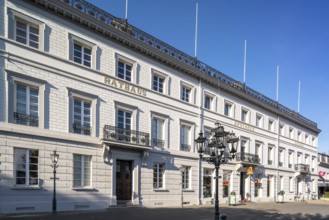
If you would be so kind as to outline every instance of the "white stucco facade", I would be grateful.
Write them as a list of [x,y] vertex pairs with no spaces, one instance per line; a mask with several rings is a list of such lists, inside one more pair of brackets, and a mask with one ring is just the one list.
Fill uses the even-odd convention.
[[[278,191],[285,190],[285,200],[292,201],[296,193],[317,194],[318,171],[317,166],[317,137],[320,131],[315,123],[279,105],[274,105],[261,98],[234,81],[230,82],[206,74],[186,61],[170,54],[134,37],[129,26],[126,31],[121,29],[116,20],[107,20],[109,15],[100,13],[98,9],[83,1],[38,0],[34,1],[6,0],[0,2],[0,177],[0,213],[40,212],[52,210],[53,177],[50,155],[55,149],[59,155],[57,174],[57,211],[96,209],[102,209],[124,202],[150,207],[179,206],[182,202],[186,205],[211,204],[214,193],[213,166],[204,162],[200,162],[194,141],[200,130],[208,132],[218,120],[227,131],[234,131],[240,138],[238,149],[239,158],[220,167],[219,193],[220,203],[228,203],[227,193],[234,191],[238,197],[257,202],[276,201]],[[182,166],[186,167],[185,185],[182,191],[182,175],[180,170]],[[253,167],[254,175],[246,175],[246,168]],[[38,36],[37,45],[33,44],[33,34]],[[22,28],[28,33],[22,41]],[[182,90],[188,93],[183,101]],[[160,79],[158,83],[155,90],[154,81]],[[206,188],[204,181],[210,181]],[[125,76],[121,78],[121,70]],[[205,106],[205,98],[209,105]]]

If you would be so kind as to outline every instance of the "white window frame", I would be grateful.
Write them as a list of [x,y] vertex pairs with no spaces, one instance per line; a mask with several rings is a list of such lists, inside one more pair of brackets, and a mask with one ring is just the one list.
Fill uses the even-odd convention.
[[293,177],[289,177],[289,190],[290,194],[292,192],[294,192],[294,178]]
[[192,174],[191,176],[192,170],[193,169],[189,166],[183,166],[182,179],[182,186],[183,190],[189,190],[191,189],[191,185],[192,179],[191,181]]
[[115,121],[115,125],[117,128],[118,124],[118,112],[119,110],[132,113],[131,114],[131,130],[136,130],[137,132],[137,125],[136,120],[137,122],[137,112],[138,108],[136,106],[128,105],[128,104],[115,101],[115,112],[113,121]]
[[259,141],[256,141],[255,144],[255,155],[258,155],[259,156],[260,164],[262,164],[263,156],[262,158],[263,150],[263,143]]
[[[157,70],[152,68],[151,71],[152,74],[151,79],[150,86],[151,84],[151,90],[152,90],[158,93],[166,95],[169,95],[169,76]],[[157,90],[155,90],[153,86],[154,86],[154,76],[158,77],[159,78],[163,79],[163,86],[162,90],[164,90],[161,92]]]
[[264,116],[258,113],[256,113],[256,124],[255,122],[256,127],[263,128],[264,122],[263,124],[264,118]]
[[274,132],[275,128],[274,123],[276,122],[272,119],[269,119],[268,122],[268,129],[270,132]]
[[285,125],[280,123],[279,127],[279,131],[281,136],[285,136]]
[[97,96],[80,91],[70,88],[66,88],[68,89],[69,103],[69,109],[68,132],[70,133],[79,135],[80,134],[74,133],[73,125],[74,121],[74,99],[79,99],[85,101],[87,101],[91,103],[90,116],[90,135],[91,137],[95,137],[99,136],[96,133],[96,113],[98,110],[97,108],[98,96]]
[[[75,124],[74,121],[75,117],[75,113],[74,108],[75,108],[75,104],[74,104],[76,100],[79,101],[80,101],[80,109],[81,107],[80,116],[81,123],[82,124],[76,125],[81,127],[80,133],[75,132],[74,129],[74,125],[73,128],[73,133],[78,134],[91,135],[91,129],[92,129],[91,125],[93,124],[92,117],[93,110],[92,109],[92,101],[90,100],[82,99],[77,97],[73,97],[73,124]],[[88,128],[86,127],[89,127],[85,125],[85,120],[84,122],[85,114],[85,103],[90,103],[90,112],[89,116],[90,120],[89,125],[90,123],[89,129],[90,132],[86,134],[84,130],[84,127]]]
[[151,136],[152,139],[151,142],[153,146],[153,119],[161,120],[163,122],[162,127],[162,136],[164,143],[163,148],[169,148],[169,139],[170,137],[168,136],[169,132],[168,133],[169,124],[168,126],[169,120],[169,115],[165,115],[157,112],[152,112],[151,110],[151,126],[150,124]]
[[[234,103],[230,101],[226,100],[224,100],[224,104],[223,108],[224,106],[223,111],[223,115],[227,116],[228,117],[234,118]],[[227,104],[229,107],[228,111],[228,115],[225,114],[225,110]]]
[[[92,42],[86,40],[81,37],[79,37],[70,33],[69,34],[69,60],[78,65],[82,66],[86,68],[96,69],[96,63],[97,61],[96,56],[97,52],[96,54],[98,48],[96,44]],[[83,60],[84,59],[81,59],[81,63],[77,62],[74,61],[74,45],[76,44],[82,46],[83,48],[87,48],[91,50],[91,53],[90,66],[88,66],[84,65]],[[82,55],[83,57],[83,52]]]
[[301,142],[303,141],[302,132],[303,131],[298,131],[297,135],[298,137],[298,141]]
[[[250,123],[250,110],[246,108],[242,107],[241,108],[241,116],[240,120],[245,123]],[[243,120],[243,115],[244,111],[246,113],[244,117],[245,117],[245,120]]]
[[[183,151],[190,152],[192,149],[191,139],[192,135],[192,126],[189,124],[185,123],[181,123],[180,126],[180,150]],[[183,144],[186,145],[190,146],[190,149],[188,150],[183,150],[182,147]],[[188,132],[186,133],[182,131],[186,129],[188,129]]]
[[[39,187],[40,181],[40,166],[39,162],[40,162],[39,150],[35,149],[18,148],[14,147],[14,177],[15,181],[14,186],[17,187],[25,187],[32,188]],[[17,178],[16,173],[18,168],[17,165],[16,153],[18,150],[23,151],[25,151],[25,158],[29,158],[30,152],[31,151],[37,151],[38,153],[38,165],[37,163],[38,171],[37,184],[30,184],[30,164],[29,159],[25,159],[25,175],[26,173],[25,180],[25,184],[17,184],[16,181]]]
[[213,186],[213,176],[214,170],[210,168],[203,168],[203,180],[202,178],[203,188],[204,186],[204,178],[206,177],[210,178],[210,186],[211,190],[210,193],[211,193],[210,197],[206,197],[204,196],[204,192],[202,192],[202,198],[212,198],[213,196],[214,187]]
[[[207,109],[211,111],[216,111],[215,107],[216,97],[215,95],[207,91],[205,91],[203,97],[203,104],[202,104],[204,109]],[[209,108],[206,107],[206,100],[208,96],[209,100]]]
[[[73,154],[73,160],[72,158],[73,164],[73,182],[73,188],[91,188],[92,186],[92,157],[91,155]],[[81,168],[80,172],[81,176],[80,175],[81,180],[80,185],[74,185],[75,184],[74,181],[75,180],[74,177],[75,176],[74,169],[75,171],[74,162],[74,156],[80,156],[81,158]],[[85,165],[85,161],[87,157],[90,157],[90,185],[84,185],[85,174],[84,169]]]
[[[122,80],[128,82],[137,84],[137,62],[134,60],[124,56],[117,53],[115,55],[115,76],[120,80]],[[119,67],[119,62],[120,62],[124,63],[124,67],[127,65],[131,66],[131,72],[130,81],[125,79],[127,77],[124,77],[124,79],[119,77],[119,71],[118,73]],[[125,69],[127,68],[123,68]],[[124,74],[125,76],[125,73]]]
[[[21,13],[12,9],[8,9],[8,29],[9,27],[8,34],[9,38],[10,38],[21,44],[28,46],[28,47],[40,50],[44,50],[44,37],[45,27],[45,23],[37,19],[31,17],[27,15]],[[38,48],[29,45],[28,40],[26,44],[16,41],[16,28],[17,21],[19,21],[28,25],[34,26],[38,27]]]
[[26,86],[33,87],[38,89],[38,118],[39,122],[37,127],[40,128],[45,128],[44,113],[45,115],[45,105],[44,101],[45,97],[45,90],[47,82],[39,79],[35,79],[35,78],[8,71],[7,74],[8,89],[8,93],[9,97],[15,97],[13,98],[9,98],[8,100],[8,104],[7,119],[9,123],[15,123],[14,114],[16,110],[16,106],[17,100],[16,101],[17,94],[17,90],[16,88],[17,84],[25,85]]
[[[165,169],[166,171],[165,164],[163,163],[154,163],[153,166],[153,189],[157,190],[158,189],[165,189]],[[160,175],[163,175],[161,176],[162,180],[162,186],[158,186],[160,185]],[[154,177],[154,172],[155,166],[156,164],[156,177]],[[160,173],[160,166],[162,166],[162,173]],[[155,178],[156,178],[156,182],[155,184],[154,179]],[[154,185],[156,184],[156,186]]]
[[290,127],[289,128],[289,137],[290,139],[294,139],[294,128]]

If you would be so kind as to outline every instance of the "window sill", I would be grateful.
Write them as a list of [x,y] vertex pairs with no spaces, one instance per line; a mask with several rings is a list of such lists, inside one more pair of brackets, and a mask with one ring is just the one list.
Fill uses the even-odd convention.
[[94,188],[90,187],[73,187],[72,190],[77,191],[98,191]]
[[195,190],[191,189],[183,189],[183,192],[195,192]]
[[27,186],[15,185],[10,189],[15,190],[41,190],[42,188],[43,187],[37,186]]
[[154,192],[169,192],[169,190],[167,189],[153,189]]

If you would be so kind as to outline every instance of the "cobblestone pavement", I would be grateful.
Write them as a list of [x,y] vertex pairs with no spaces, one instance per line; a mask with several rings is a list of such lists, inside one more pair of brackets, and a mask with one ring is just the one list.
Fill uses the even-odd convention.
[[[16,220],[52,220],[56,219],[65,220],[90,220],[100,220],[104,219],[109,220],[173,220],[177,219],[196,220],[210,220],[214,219],[214,208],[211,206],[191,206],[187,207],[181,208],[176,207],[168,208],[151,208],[129,207],[115,207],[100,211],[86,212],[72,212],[58,213],[57,215],[47,214],[10,215],[4,216],[0,216],[0,219]],[[256,219],[265,220],[269,219],[274,220],[329,220],[329,201],[315,200],[304,203],[297,203],[291,202],[280,204],[282,203],[248,203],[235,206],[220,205],[220,212],[227,214],[227,219],[234,220],[254,220]]]

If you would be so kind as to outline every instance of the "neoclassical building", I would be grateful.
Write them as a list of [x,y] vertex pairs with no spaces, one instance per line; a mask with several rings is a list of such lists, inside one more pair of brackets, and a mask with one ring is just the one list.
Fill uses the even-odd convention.
[[[219,193],[220,203],[227,203],[231,192],[235,192],[239,200],[247,200],[255,202],[276,201],[278,192],[284,189],[286,201],[293,200],[295,194],[317,194],[318,188],[317,148],[319,129],[316,123],[215,69],[101,9],[83,0],[1,0],[0,8],[0,213],[40,212],[52,210],[53,174],[50,156],[55,149],[59,156],[57,174],[57,211],[96,209],[102,209],[120,204],[127,204],[150,207],[209,204],[213,202],[214,192],[214,167],[208,163],[200,161],[194,141],[201,129],[209,139],[215,122],[220,122],[227,131],[233,131],[240,138],[236,159],[220,167]],[[247,176],[247,170],[250,166],[254,172]]]

